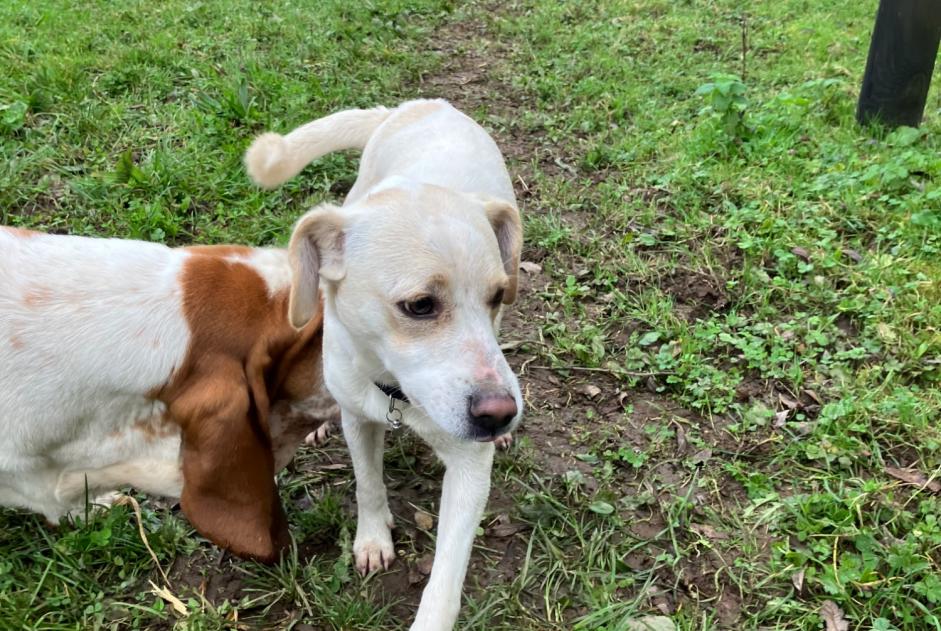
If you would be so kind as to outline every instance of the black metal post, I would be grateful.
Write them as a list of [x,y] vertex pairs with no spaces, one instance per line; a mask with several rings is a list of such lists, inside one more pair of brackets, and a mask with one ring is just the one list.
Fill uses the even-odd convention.
[[941,0],[880,0],[857,108],[857,119],[862,125],[876,120],[891,127],[903,125],[918,126],[921,121],[941,36]]

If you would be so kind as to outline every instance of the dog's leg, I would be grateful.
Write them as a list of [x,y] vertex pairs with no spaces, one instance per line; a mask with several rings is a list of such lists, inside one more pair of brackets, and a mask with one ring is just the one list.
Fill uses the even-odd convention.
[[512,445],[513,441],[513,437],[511,433],[506,433],[494,439],[494,444],[496,448],[504,451],[509,449]]
[[436,436],[424,436],[432,445],[446,467],[441,498],[434,563],[428,584],[423,592],[420,607],[410,631],[451,631],[459,613],[462,589],[476,532],[489,496],[491,470],[494,453],[494,444],[461,441],[436,433]]
[[105,493],[99,497],[92,495],[96,503],[109,505],[116,495],[112,491],[123,486],[131,486],[146,493],[167,497],[180,497],[182,490],[182,475],[178,460],[139,459],[115,464],[92,470],[66,472],[60,475],[55,491],[57,501],[73,507],[82,507],[86,488],[94,494]]
[[314,447],[320,447],[326,444],[335,431],[335,423],[331,421],[324,421],[317,429],[312,432],[308,433],[304,440],[306,445]]
[[372,422],[342,409],[342,428],[350,453],[355,474],[358,518],[356,535],[353,549],[358,571],[363,575],[381,568],[388,569],[394,558],[394,549],[391,536],[393,521],[388,505],[386,489],[382,475],[385,425]]

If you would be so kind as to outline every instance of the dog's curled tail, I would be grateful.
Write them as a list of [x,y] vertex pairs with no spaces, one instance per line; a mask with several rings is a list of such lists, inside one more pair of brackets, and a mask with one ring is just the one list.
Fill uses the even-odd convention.
[[267,189],[277,187],[295,176],[310,162],[331,152],[349,149],[363,149],[376,128],[390,115],[391,111],[383,106],[370,109],[355,109],[342,111],[308,123],[283,136],[276,133],[264,133],[256,138],[245,154],[245,165],[249,175],[256,184]]

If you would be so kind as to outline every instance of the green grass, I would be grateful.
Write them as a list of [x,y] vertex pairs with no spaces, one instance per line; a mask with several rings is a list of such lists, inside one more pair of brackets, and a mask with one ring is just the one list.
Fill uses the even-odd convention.
[[[409,0],[397,2],[250,3],[220,1],[147,3],[6,2],[0,12],[0,221],[55,231],[188,242],[283,243],[292,222],[308,204],[342,194],[355,178],[356,156],[331,156],[279,191],[263,194],[249,185],[239,161],[251,136],[268,127],[282,130],[334,109],[443,93],[491,128],[519,177],[528,244],[525,258],[541,263],[504,337],[526,342],[511,353],[529,393],[529,416],[517,446],[496,464],[492,507],[469,574],[462,629],[618,629],[638,615],[668,615],[680,629],[821,629],[824,602],[836,603],[854,630],[941,630],[941,498],[896,479],[893,468],[915,468],[931,480],[941,474],[941,186],[941,83],[936,77],[921,130],[860,129],[852,119],[876,3],[623,0],[583,3],[524,0],[498,5]],[[174,512],[145,502],[147,536],[190,615],[178,616],[147,585],[161,580],[125,508],[50,532],[35,516],[0,512],[0,628],[229,628],[235,619],[280,628],[405,629],[422,584],[405,576],[434,541],[412,524],[416,507],[434,513],[439,473],[426,450],[409,437],[396,437],[386,459],[402,557],[397,574],[359,579],[350,569],[353,488],[349,468],[322,469],[324,461],[345,462],[340,440],[324,452],[305,451],[281,482],[299,552],[275,568],[220,559]],[[509,537],[492,533],[497,518],[523,528]],[[460,84],[470,68],[481,68],[475,82]],[[742,62],[742,22],[748,49]]]
[[115,234],[180,243],[242,240],[261,244],[281,237],[307,195],[323,196],[335,182],[350,182],[355,176],[355,163],[335,157],[316,179],[286,188],[279,196],[262,195],[245,180],[240,157],[250,137],[267,128],[286,129],[333,109],[405,96],[405,87],[436,62],[414,49],[447,10],[446,2],[431,1],[378,3],[134,2],[117,5],[100,2],[6,2],[2,8],[0,99],[5,107],[0,177],[2,221],[86,234]]

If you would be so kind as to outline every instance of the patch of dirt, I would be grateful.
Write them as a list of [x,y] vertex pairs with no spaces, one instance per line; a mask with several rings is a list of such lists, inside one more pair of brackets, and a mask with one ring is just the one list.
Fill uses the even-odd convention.
[[730,304],[730,299],[727,293],[724,280],[700,271],[683,268],[679,268],[661,279],[661,286],[663,290],[674,298],[676,312],[688,320],[700,319],[711,313],[720,312]]
[[237,570],[236,565],[238,561],[232,555],[213,546],[190,556],[176,559],[168,573],[175,590],[184,593],[202,594],[209,602],[221,602],[225,600],[237,600],[244,586],[244,575]]
[[[564,154],[544,141],[544,132],[537,128],[522,126],[520,114],[525,110],[530,99],[518,88],[498,78],[501,68],[511,58],[512,46],[499,40],[481,19],[472,18],[448,23],[437,30],[431,40],[439,44],[432,50],[441,56],[442,65],[437,72],[423,77],[416,88],[419,96],[430,98],[445,98],[461,110],[476,118],[495,138],[511,169],[517,196],[521,204],[534,197],[536,184],[532,181],[533,165],[538,164],[540,171],[548,175],[568,174],[574,176],[579,172],[571,163],[577,160],[576,156]],[[491,120],[479,120],[481,113],[486,113]],[[494,10],[499,10],[500,5],[494,4]]]

